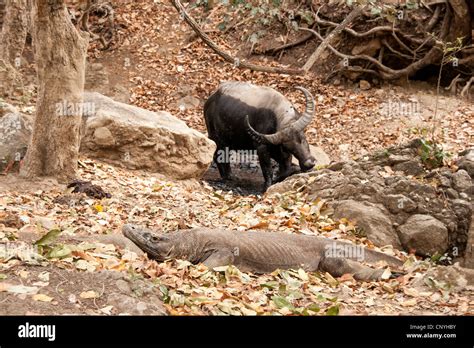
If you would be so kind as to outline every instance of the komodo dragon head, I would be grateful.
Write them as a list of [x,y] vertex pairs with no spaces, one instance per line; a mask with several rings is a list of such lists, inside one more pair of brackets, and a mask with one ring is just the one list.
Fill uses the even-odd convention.
[[123,234],[140,248],[147,253],[150,257],[159,261],[163,261],[167,259],[172,258],[175,256],[173,252],[175,245],[169,237],[165,235],[158,235],[143,227],[131,224],[127,224],[122,227]]

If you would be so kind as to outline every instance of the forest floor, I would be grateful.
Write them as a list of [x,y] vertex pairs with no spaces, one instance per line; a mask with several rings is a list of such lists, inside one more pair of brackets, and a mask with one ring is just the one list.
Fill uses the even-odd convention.
[[[347,275],[336,280],[328,274],[293,271],[280,271],[260,276],[240,272],[232,267],[216,272],[178,260],[161,263],[149,260],[140,252],[132,252],[119,246],[127,244],[120,232],[123,223],[134,222],[164,231],[203,226],[245,230],[261,228],[286,232],[312,234],[351,241],[375,248],[367,239],[356,236],[354,226],[347,220],[335,221],[324,215],[310,213],[315,202],[309,202],[301,192],[284,196],[242,195],[212,187],[205,181],[171,181],[159,175],[138,171],[130,171],[82,158],[78,177],[93,182],[112,194],[112,198],[99,200],[68,192],[63,185],[49,179],[32,183],[20,179],[13,173],[0,178],[0,224],[5,226],[0,233],[5,256],[0,264],[0,311],[4,314],[204,314],[264,315],[321,314],[333,315],[402,314],[473,314],[472,290],[447,286],[441,283],[424,284],[423,277],[436,266],[427,261],[413,265],[413,258],[390,248],[383,250],[407,261],[407,274],[398,278],[376,282],[360,282]],[[202,104],[222,80],[244,80],[275,87],[302,108],[303,99],[292,88],[302,84],[313,92],[316,100],[316,118],[307,130],[309,142],[323,148],[333,160],[356,157],[428,133],[432,126],[436,95],[432,85],[411,82],[401,86],[384,86],[363,90],[356,85],[325,85],[316,78],[273,75],[242,70],[223,62],[199,40],[188,41],[193,34],[169,3],[157,1],[122,2],[116,13],[117,21],[128,25],[120,30],[121,46],[109,51],[90,48],[91,61],[103,64],[108,73],[110,88],[128,92],[131,104],[153,110],[167,110],[198,130],[205,131],[202,115]],[[445,150],[455,154],[460,150],[474,146],[474,105],[456,97],[442,94],[439,98],[438,119]],[[226,42],[219,35],[211,34],[220,45],[235,53],[245,51],[235,39]],[[312,50],[300,51],[293,60],[304,62]],[[252,58],[258,63],[272,65],[274,59],[262,56]],[[32,248],[32,242],[40,240],[49,231],[48,235]],[[201,8],[191,14],[199,16]]]

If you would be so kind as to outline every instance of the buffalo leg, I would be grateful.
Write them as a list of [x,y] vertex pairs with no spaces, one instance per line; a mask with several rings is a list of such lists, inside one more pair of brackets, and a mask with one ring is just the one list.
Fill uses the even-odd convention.
[[264,177],[264,187],[265,191],[269,186],[271,186],[273,178],[273,172],[271,164],[271,159],[270,154],[268,150],[265,146],[261,146],[257,148],[257,152],[259,159],[260,166]]
[[216,164],[220,174],[221,178],[225,180],[231,180],[232,176],[231,175],[231,168],[230,164],[225,157],[221,155],[222,151],[225,151],[221,148],[218,148],[214,154],[214,160]]
[[283,180],[289,176],[294,174],[300,171],[299,167],[296,166],[292,164],[292,155],[284,151],[281,151],[278,155],[276,159],[279,165],[279,171],[277,179],[274,181],[279,182]]

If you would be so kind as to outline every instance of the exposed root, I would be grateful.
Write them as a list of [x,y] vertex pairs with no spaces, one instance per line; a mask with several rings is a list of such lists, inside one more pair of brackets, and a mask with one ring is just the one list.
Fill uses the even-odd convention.
[[461,97],[468,97],[470,94],[470,90],[471,86],[474,82],[474,76],[472,76],[469,81],[468,81],[464,87],[461,92]]
[[[112,6],[108,3],[102,3],[95,0],[87,0],[86,8],[77,22],[77,26],[82,30],[88,32],[90,35],[92,40],[99,40],[104,48],[101,49],[105,50],[108,49],[115,36],[115,28],[114,11]],[[107,22],[109,23],[109,27],[105,33],[99,35],[91,31],[89,27],[89,17],[92,12],[100,12],[98,11],[106,13],[103,17],[107,17]],[[104,38],[107,33],[110,39]]]

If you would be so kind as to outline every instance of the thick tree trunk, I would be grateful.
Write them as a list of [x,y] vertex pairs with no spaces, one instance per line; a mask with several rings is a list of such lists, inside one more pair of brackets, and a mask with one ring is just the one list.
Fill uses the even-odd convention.
[[0,82],[0,95],[10,95],[16,89],[22,86],[21,77],[17,71],[20,63],[20,58],[24,48],[27,32],[27,17],[28,13],[27,4],[27,0],[6,0],[5,14],[3,21],[2,31],[0,35]]
[[2,29],[1,40],[2,44],[0,47],[0,57],[7,60],[10,64],[15,65],[15,60],[18,56],[20,58],[24,48],[27,32],[27,18],[28,14],[27,5],[27,0],[7,0],[6,4],[4,21]]
[[35,48],[35,57],[37,65],[38,87],[38,96],[33,134],[21,173],[25,177],[52,176],[63,182],[75,177],[77,168],[78,153],[80,140],[80,129],[84,82],[85,65],[88,42],[87,34],[78,32],[72,24],[63,0],[37,0],[34,7],[33,36]]

